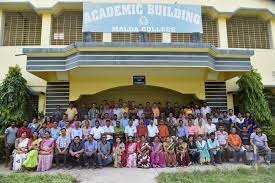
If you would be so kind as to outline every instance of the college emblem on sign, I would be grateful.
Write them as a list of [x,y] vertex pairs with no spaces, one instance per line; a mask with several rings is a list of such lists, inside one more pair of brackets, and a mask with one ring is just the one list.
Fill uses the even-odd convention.
[[149,23],[149,21],[147,17],[143,16],[139,18],[139,25],[143,26],[147,26]]

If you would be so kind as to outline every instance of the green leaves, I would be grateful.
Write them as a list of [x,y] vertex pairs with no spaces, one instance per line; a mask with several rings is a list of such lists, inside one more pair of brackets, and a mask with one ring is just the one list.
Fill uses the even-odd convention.
[[271,112],[269,108],[268,103],[265,97],[264,92],[264,88],[260,74],[255,70],[251,70],[251,71],[246,73],[241,76],[237,83],[239,87],[239,91],[241,103],[242,104],[244,108],[244,112],[248,111],[249,112],[253,115],[253,117],[256,121],[262,125],[270,125],[272,119]]
[[25,114],[24,114],[27,96],[27,82],[22,76],[20,67],[17,64],[15,67],[11,67],[10,66],[9,71],[4,80],[0,86],[0,123],[2,127],[5,127],[9,125],[11,121],[14,121],[19,122],[25,119]]

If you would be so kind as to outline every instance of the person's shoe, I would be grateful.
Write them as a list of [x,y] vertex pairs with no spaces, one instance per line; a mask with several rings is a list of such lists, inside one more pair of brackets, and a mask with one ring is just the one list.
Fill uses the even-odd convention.
[[270,162],[270,161],[267,161],[265,162],[269,167],[271,163]]
[[59,170],[60,168],[60,166],[56,166],[56,169]]
[[66,169],[70,170],[73,169],[73,166],[70,166]]
[[89,164],[86,166],[88,170],[89,168],[90,170],[90,164]]

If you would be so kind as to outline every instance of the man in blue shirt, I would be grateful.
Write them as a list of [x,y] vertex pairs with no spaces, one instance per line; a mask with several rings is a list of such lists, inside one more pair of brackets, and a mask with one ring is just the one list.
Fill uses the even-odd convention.
[[102,135],[101,140],[98,144],[98,162],[99,168],[102,168],[102,166],[106,166],[111,163],[112,163],[112,158],[110,153],[111,149],[111,145],[110,142],[107,141],[107,139],[106,135]]
[[53,122],[53,127],[50,129],[51,137],[56,141],[59,136],[60,132],[60,128],[57,123],[58,122]]
[[124,111],[123,117],[120,121],[120,124],[122,128],[125,128],[128,124],[129,119],[128,118],[128,114],[125,112]]
[[187,129],[186,128],[183,124],[183,121],[181,120],[179,120],[179,126],[177,128],[177,137],[183,137],[185,140],[188,136]]
[[221,151],[220,146],[218,140],[215,139],[215,133],[213,132],[210,133],[210,137],[207,141],[209,149],[209,153],[211,158],[211,164],[215,166],[215,163],[221,164]]
[[95,164],[97,159],[97,149],[98,145],[97,141],[95,141],[92,134],[91,134],[89,135],[88,136],[88,141],[86,141],[84,145],[85,147],[84,154],[84,158],[85,162],[88,162],[87,168],[89,169],[91,165],[94,169],[95,168]]

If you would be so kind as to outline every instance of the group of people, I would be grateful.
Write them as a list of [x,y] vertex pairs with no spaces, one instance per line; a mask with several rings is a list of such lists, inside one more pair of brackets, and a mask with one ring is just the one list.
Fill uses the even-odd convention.
[[262,133],[261,128],[257,126],[250,113],[234,115],[233,110],[221,112],[219,108],[211,109],[205,102],[201,106],[194,104],[180,107],[176,102],[173,106],[169,101],[164,108],[160,103],[153,103],[147,102],[145,106],[140,103],[137,107],[134,101],[126,102],[120,100],[116,103],[104,101],[103,107],[99,107],[94,103],[89,110],[83,105],[78,110],[72,102],[66,111],[62,112],[59,105],[51,117],[45,117],[45,121],[41,125],[35,117],[30,123],[24,121],[23,126],[18,129],[14,121],[5,131],[6,166],[10,161],[11,169],[16,170],[26,169],[30,170],[45,171],[51,169],[53,160],[58,169],[62,167],[70,169],[76,166],[91,168],[100,168],[113,164],[115,168],[126,167],[130,168],[135,167],[143,168],[158,167],[172,167],[179,166],[186,167],[192,164],[210,164],[215,165],[227,161],[242,162],[246,163],[259,160],[259,155],[264,154],[266,164],[270,164],[271,154],[266,135]]

